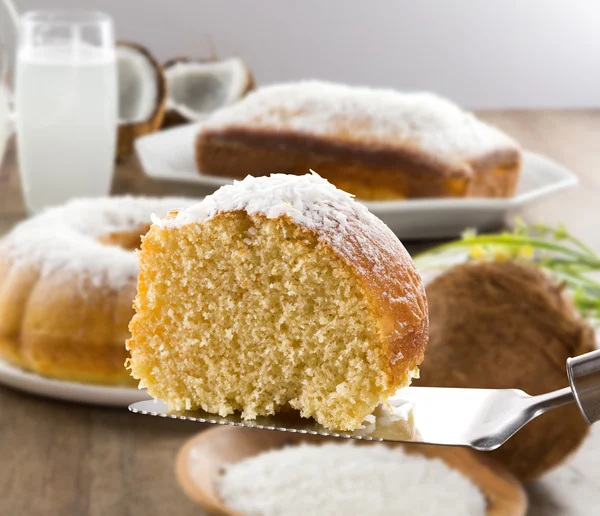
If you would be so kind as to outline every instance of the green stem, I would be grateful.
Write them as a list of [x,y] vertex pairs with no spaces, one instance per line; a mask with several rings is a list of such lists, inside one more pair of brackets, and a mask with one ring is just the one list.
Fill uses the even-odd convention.
[[515,247],[530,246],[534,248],[555,251],[577,258],[578,263],[585,264],[600,269],[600,260],[569,248],[565,246],[530,237],[522,237],[508,234],[510,235],[485,235],[470,237],[457,241],[442,245],[416,256],[415,259],[418,260],[427,255],[438,254],[459,247],[470,247],[476,245],[501,245]]
[[562,273],[578,279],[584,284],[590,287],[596,288],[600,290],[600,282],[594,280],[581,274],[582,273],[569,267],[561,266],[559,267],[547,267],[554,271],[558,271]]
[[585,252],[588,256],[592,257],[596,256],[595,252],[589,247],[575,237],[568,235],[567,240],[578,247]]

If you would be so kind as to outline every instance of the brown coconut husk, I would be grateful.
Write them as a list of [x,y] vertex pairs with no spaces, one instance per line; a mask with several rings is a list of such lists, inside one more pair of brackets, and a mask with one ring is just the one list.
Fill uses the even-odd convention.
[[120,123],[118,128],[117,149],[117,161],[120,161],[128,157],[133,151],[134,147],[134,143],[137,138],[156,131],[160,129],[163,123],[166,108],[167,90],[162,67],[158,62],[146,48],[136,43],[130,42],[118,42],[117,45],[131,48],[144,55],[154,68],[157,88],[157,96],[156,105],[151,115],[147,120],[130,123]]
[[[456,266],[434,280],[427,287],[430,321],[430,337],[425,360],[421,366],[421,379],[416,385],[455,387],[520,389],[531,395],[538,395],[568,386],[566,359],[595,349],[594,331],[579,315],[571,302],[563,293],[562,287],[546,274],[531,266],[508,262],[473,262]],[[573,404],[547,412],[527,425],[499,449],[485,454],[500,462],[522,481],[531,481],[559,464],[581,444],[589,429],[577,407]]]
[[[175,108],[166,109],[162,125],[163,129],[194,122]],[[163,63],[163,70],[167,71],[170,68],[182,63],[210,63],[217,62],[218,58],[214,50],[210,58],[202,59],[192,59],[188,57],[181,56],[170,59]],[[240,100],[255,88],[256,84],[254,77],[250,69],[246,67],[246,83],[240,95]]]

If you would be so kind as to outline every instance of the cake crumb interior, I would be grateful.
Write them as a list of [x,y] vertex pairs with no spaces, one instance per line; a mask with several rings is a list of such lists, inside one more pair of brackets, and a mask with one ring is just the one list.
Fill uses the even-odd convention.
[[376,315],[357,275],[311,232],[283,218],[273,219],[237,211],[221,214],[204,223],[193,223],[174,229],[154,227],[144,239],[135,315],[131,324],[133,338],[127,343],[132,355],[130,369],[150,394],[165,401],[172,410],[191,410],[199,408],[225,417],[239,410],[244,418],[273,414],[288,405],[331,429],[352,430],[382,401],[382,393],[388,393],[391,380]]

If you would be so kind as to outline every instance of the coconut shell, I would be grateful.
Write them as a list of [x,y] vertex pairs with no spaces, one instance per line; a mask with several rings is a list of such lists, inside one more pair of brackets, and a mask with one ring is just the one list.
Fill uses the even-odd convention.
[[[194,121],[186,117],[178,110],[172,108],[166,110],[162,125],[162,129],[190,123]],[[217,61],[216,57],[208,59],[198,59],[194,60],[187,57],[176,57],[166,61],[163,65],[163,69],[165,70],[180,63],[190,63],[194,62],[201,63],[207,63]],[[240,99],[242,98],[255,88],[255,80],[251,71],[247,68],[247,78],[245,87],[242,92]]]
[[156,73],[157,93],[157,99],[155,108],[148,120],[139,122],[119,124],[117,142],[117,161],[120,161],[128,157],[133,151],[134,147],[134,143],[137,138],[156,131],[160,129],[164,120],[167,94],[166,82],[164,76],[162,67],[146,48],[138,44],[130,42],[119,42],[118,46],[127,46],[137,51],[145,56],[154,68]]
[[[176,110],[172,109],[166,109],[162,124],[162,128],[164,129],[184,124],[190,122]],[[191,62],[189,58],[181,56],[167,60],[167,61],[163,63],[163,71],[179,63],[186,63]],[[209,62],[213,59],[198,59],[197,62]]]
[[[563,294],[562,287],[546,274],[532,266],[508,262],[473,262],[456,266],[434,280],[427,286],[430,320],[430,337],[425,360],[421,366],[421,380],[416,384],[426,386],[521,389],[531,395],[538,395],[568,386],[566,359],[595,349],[594,331],[577,313],[571,301]],[[527,425],[499,449],[485,454],[496,459],[522,481],[531,481],[559,464],[581,444],[589,429],[577,407],[573,404],[547,412]]]

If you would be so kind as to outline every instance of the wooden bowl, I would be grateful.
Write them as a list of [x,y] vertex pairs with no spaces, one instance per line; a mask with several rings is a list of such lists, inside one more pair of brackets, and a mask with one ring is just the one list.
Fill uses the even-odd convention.
[[[244,516],[238,512],[224,505],[218,494],[215,481],[223,463],[234,463],[265,451],[300,442],[321,443],[328,438],[321,437],[227,426],[223,426],[204,431],[187,442],[179,452],[176,463],[176,471],[177,477],[186,494],[206,511],[212,514],[224,516]],[[520,483],[500,466],[489,460],[483,460],[466,448],[419,445],[415,444],[384,443],[391,447],[402,446],[407,453],[419,453],[427,457],[438,457],[470,479],[485,494],[488,503],[487,516],[525,516],[528,501],[525,492]],[[367,441],[355,441],[359,445],[372,445]],[[190,475],[192,461],[194,465],[194,475]]]

